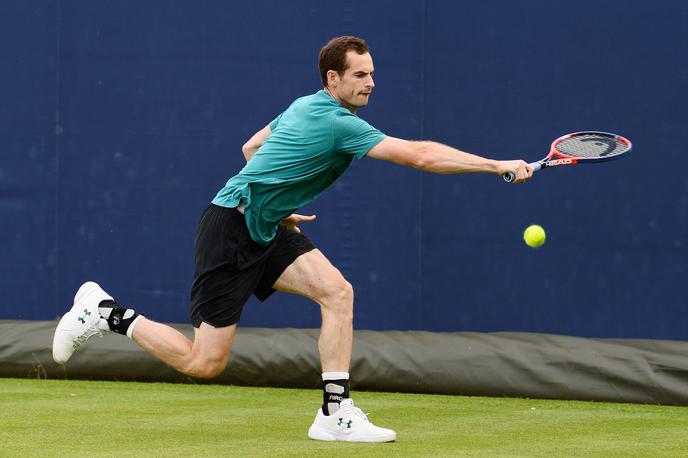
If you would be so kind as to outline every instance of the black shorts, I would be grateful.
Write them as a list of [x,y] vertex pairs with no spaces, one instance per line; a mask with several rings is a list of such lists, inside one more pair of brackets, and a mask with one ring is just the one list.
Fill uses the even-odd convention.
[[236,209],[222,207],[212,204],[204,211],[198,224],[195,239],[195,275],[192,287],[190,304],[192,325],[197,328],[204,322],[216,327],[225,327],[238,322],[245,303],[253,293],[259,300],[264,301],[275,291],[272,287],[284,270],[299,256],[314,249],[314,245],[304,236],[280,226],[274,239],[266,246],[258,244],[251,238],[243,214]]

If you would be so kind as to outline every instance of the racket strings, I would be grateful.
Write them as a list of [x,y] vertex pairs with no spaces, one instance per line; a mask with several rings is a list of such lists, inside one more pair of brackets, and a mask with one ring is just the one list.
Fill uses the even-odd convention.
[[597,158],[613,156],[624,152],[628,150],[628,145],[620,140],[612,136],[606,136],[598,134],[584,134],[563,139],[555,147],[556,151],[565,155],[586,158]]

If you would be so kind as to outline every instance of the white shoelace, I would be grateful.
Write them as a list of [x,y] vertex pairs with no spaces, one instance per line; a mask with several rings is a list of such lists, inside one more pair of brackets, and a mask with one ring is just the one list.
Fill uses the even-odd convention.
[[77,348],[86,341],[94,335],[98,335],[101,339],[103,337],[103,333],[96,325],[92,324],[88,326],[85,332],[78,336],[76,340],[74,341],[73,348]]
[[367,422],[370,423],[370,422],[366,413],[364,413],[361,409],[357,407],[353,407],[355,414],[363,419]]
[[370,423],[367,414],[363,412],[360,408],[354,406],[353,401],[354,400],[349,399],[350,403],[347,403],[350,407],[354,414],[360,418],[364,419],[366,422]]

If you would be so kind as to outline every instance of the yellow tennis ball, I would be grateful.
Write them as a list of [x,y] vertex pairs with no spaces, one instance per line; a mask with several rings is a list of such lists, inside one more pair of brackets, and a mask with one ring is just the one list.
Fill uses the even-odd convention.
[[545,242],[546,236],[544,229],[539,225],[531,225],[525,229],[523,236],[525,243],[529,246],[535,248],[540,247]]

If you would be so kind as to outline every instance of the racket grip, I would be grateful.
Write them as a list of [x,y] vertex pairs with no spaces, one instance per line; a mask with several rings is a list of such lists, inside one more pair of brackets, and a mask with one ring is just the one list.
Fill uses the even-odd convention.
[[[502,175],[504,180],[509,183],[513,182],[515,180],[516,176],[513,172],[507,172]],[[542,164],[540,161],[528,164],[533,170],[533,172],[540,170],[542,168]]]

